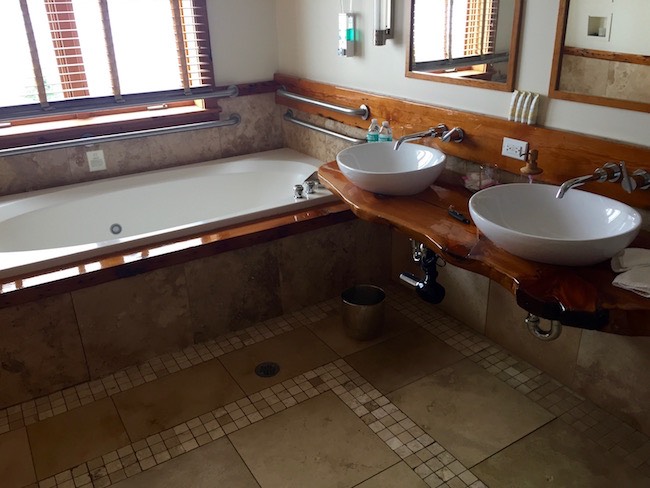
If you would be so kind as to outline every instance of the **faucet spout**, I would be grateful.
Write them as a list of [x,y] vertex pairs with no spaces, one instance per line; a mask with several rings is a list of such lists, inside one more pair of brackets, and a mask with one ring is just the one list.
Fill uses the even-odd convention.
[[594,174],[590,175],[582,176],[570,179],[564,182],[559,189],[556,195],[556,198],[561,199],[569,189],[579,186],[589,181],[596,181],[600,178]]
[[448,132],[448,128],[443,124],[439,124],[438,126],[431,128],[427,130],[411,134],[405,135],[397,140],[394,146],[394,150],[398,150],[403,143],[408,141],[422,138],[427,137],[442,137],[445,132]]
[[607,163],[600,168],[598,168],[590,175],[582,176],[570,179],[563,183],[557,193],[556,198],[561,199],[568,190],[572,188],[583,184],[590,181],[604,182],[606,181],[615,182],[619,180],[622,174],[621,167],[614,163]]

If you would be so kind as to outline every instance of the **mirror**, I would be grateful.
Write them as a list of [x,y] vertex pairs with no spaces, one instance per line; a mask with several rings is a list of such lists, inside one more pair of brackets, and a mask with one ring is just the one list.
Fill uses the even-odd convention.
[[411,0],[409,13],[410,25],[410,43],[407,56],[406,77],[481,87],[504,91],[512,91],[514,84],[522,8],[522,0]]
[[549,97],[640,111],[650,112],[650,45],[646,28],[650,23],[650,2],[646,0],[560,0],[553,66]]

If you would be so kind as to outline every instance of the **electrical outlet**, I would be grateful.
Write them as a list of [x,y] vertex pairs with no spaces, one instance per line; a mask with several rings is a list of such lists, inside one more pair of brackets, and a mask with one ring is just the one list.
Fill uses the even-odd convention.
[[529,145],[527,142],[509,138],[504,137],[502,147],[502,155],[508,157],[524,161],[527,157]]
[[104,156],[103,150],[99,150],[87,151],[86,154],[89,167],[89,171],[93,172],[96,171],[106,170],[106,164]]

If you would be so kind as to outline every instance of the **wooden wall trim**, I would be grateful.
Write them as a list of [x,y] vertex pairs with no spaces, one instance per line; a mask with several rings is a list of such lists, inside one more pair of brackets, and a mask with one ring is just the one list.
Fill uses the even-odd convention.
[[[545,171],[535,179],[540,181],[557,184],[576,176],[590,174],[607,161],[625,161],[630,172],[640,168],[650,171],[650,147],[618,142],[577,133],[518,123],[495,117],[438,107],[397,98],[369,93],[281,74],[275,74],[275,81],[292,92],[334,104],[346,106],[358,106],[365,103],[370,109],[372,118],[390,121],[396,137],[443,123],[450,127],[459,126],[466,132],[466,139],[460,144],[429,140],[422,142],[438,147],[447,154],[455,156],[481,164],[494,165],[503,170],[518,174],[523,162],[501,156],[502,138],[507,137],[528,141],[531,148],[539,151],[538,164]],[[582,188],[625,202],[639,208],[650,208],[650,191],[637,190],[631,194],[626,194],[618,184],[606,183],[589,183]],[[318,107],[276,96],[276,103],[365,129],[370,124],[359,117],[349,117]]]
[[646,55],[640,55],[599,50],[564,46],[563,51],[563,55],[568,55],[595,59],[641,65],[650,66],[650,56]]

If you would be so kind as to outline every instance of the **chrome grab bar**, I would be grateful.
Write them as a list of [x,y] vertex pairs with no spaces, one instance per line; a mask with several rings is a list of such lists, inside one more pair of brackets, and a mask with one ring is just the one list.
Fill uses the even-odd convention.
[[288,110],[284,115],[284,120],[306,128],[307,128],[332,136],[339,138],[351,143],[358,144],[366,142],[364,139],[359,139],[355,138],[324,128],[315,125],[308,122],[303,121],[294,117],[292,110]]
[[339,106],[317,100],[300,95],[289,92],[285,89],[282,88],[277,90],[277,95],[294,100],[306,103],[324,108],[333,111],[347,115],[354,116],[360,116],[364,120],[368,120],[370,113],[369,109],[366,105],[362,105],[357,109],[353,109]]
[[32,145],[16,147],[12,148],[0,149],[0,156],[12,156],[43,151],[96,144],[164,134],[178,132],[236,125],[240,123],[241,118],[238,114],[232,113],[229,118],[224,120],[200,122],[175,126],[141,130],[136,131],[96,136]]

